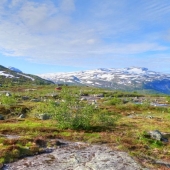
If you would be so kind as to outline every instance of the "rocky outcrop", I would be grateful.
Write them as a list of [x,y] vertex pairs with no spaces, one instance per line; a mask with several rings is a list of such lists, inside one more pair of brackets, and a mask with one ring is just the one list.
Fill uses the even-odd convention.
[[31,169],[38,170],[42,169],[54,170],[58,169],[59,170],[68,170],[72,169],[77,170],[128,170],[140,170],[143,168],[133,160],[127,153],[123,152],[114,151],[104,145],[89,145],[85,143],[80,142],[74,143],[66,143],[62,141],[61,140],[62,145],[58,145],[58,148],[53,150],[52,152],[34,156],[32,157],[25,158],[16,162],[9,164],[4,167],[4,170],[33,170]]

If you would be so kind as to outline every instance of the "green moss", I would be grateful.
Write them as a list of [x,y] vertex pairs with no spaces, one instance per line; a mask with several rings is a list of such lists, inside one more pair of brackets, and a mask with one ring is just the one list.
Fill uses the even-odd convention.
[[62,136],[68,137],[72,136],[72,133],[70,132],[60,132],[59,134]]

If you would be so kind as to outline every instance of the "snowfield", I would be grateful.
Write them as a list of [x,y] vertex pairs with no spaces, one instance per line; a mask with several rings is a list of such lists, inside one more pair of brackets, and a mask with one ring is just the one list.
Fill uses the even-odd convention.
[[8,74],[4,73],[4,71],[0,71],[0,75],[3,76],[10,78],[13,78],[15,76]]
[[115,89],[125,89],[125,85],[129,88],[143,88],[145,85],[148,88],[155,89],[153,90],[169,91],[170,94],[170,75],[167,75],[152,71],[148,70],[147,68],[139,67],[128,67],[130,68],[115,69],[113,68],[109,69],[103,68],[92,70],[82,71],[78,72],[62,73],[50,73],[37,75],[40,77],[44,79],[50,80],[57,84],[59,83],[63,83],[65,84],[69,83],[74,84],[81,84],[93,86],[100,87]]

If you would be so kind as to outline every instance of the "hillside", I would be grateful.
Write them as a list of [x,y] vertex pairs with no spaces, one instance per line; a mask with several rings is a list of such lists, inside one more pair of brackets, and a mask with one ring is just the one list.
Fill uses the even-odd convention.
[[170,94],[170,75],[168,75],[148,70],[147,68],[137,67],[129,67],[131,68],[115,69],[108,69],[102,68],[94,70],[82,71],[78,72],[62,73],[53,73],[38,75],[41,77],[45,79],[50,80],[56,83],[57,84],[62,83],[79,85],[83,85],[96,87],[107,88],[116,90],[135,91],[137,90],[142,91],[140,90],[152,91],[160,93]]
[[1,65],[0,66],[0,82],[1,86],[6,85],[13,85],[18,84],[16,85],[27,84],[33,84],[42,85],[49,84],[53,84],[53,82],[44,79],[34,75],[22,73],[19,69],[15,69],[14,67],[7,68]]

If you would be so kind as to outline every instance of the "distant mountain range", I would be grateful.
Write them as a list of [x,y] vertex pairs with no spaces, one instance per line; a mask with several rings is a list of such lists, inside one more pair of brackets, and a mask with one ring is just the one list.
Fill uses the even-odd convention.
[[7,84],[62,84],[73,85],[88,86],[104,88],[116,90],[135,91],[147,91],[161,93],[170,94],[170,75],[148,70],[147,68],[139,67],[133,67],[118,69],[111,68],[111,69],[104,68],[100,68],[95,70],[91,70],[75,72],[63,73],[50,73],[37,75],[25,74],[20,70],[14,67],[7,68],[0,65],[0,85]]
[[28,74],[22,73],[22,71],[16,68],[12,67],[7,68],[1,65],[0,66],[0,84],[1,86],[6,85],[4,86],[11,84],[9,85],[18,84],[55,84],[52,81],[48,80],[46,80],[35,75]]
[[117,69],[113,69],[101,68],[94,70],[82,71],[78,72],[60,73],[52,73],[37,75],[44,79],[52,81],[57,84],[67,84],[82,85],[98,87],[118,90],[135,91],[137,90],[142,91],[140,90],[152,91],[160,93],[170,94],[170,75],[160,73],[153,71],[148,70],[147,68],[139,67],[128,67],[130,68]]

